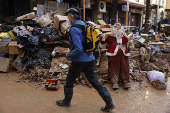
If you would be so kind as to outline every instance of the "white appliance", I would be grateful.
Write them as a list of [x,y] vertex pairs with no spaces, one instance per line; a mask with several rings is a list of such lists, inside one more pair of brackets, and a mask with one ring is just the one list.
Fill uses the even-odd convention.
[[106,2],[104,1],[98,1],[98,12],[106,12]]

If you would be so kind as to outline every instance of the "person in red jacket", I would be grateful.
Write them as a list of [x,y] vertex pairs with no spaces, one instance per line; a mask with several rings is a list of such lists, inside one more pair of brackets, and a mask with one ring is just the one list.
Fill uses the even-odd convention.
[[130,88],[131,87],[129,79],[129,67],[128,56],[130,56],[130,54],[127,48],[128,39],[122,29],[121,24],[117,23],[113,26],[111,35],[106,38],[106,39],[103,37],[102,36],[100,40],[101,44],[109,43],[108,44],[108,49],[106,53],[106,54],[108,57],[108,61],[110,77],[111,81],[113,85],[112,88],[114,89],[118,89],[119,87],[118,83],[121,82],[123,83],[123,87],[126,89]]

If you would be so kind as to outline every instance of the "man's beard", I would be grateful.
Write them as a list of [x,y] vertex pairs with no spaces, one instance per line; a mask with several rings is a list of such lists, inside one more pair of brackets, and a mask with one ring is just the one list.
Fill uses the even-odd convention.
[[123,33],[121,29],[119,29],[118,31],[117,29],[116,38],[122,38],[123,37]]
[[118,29],[113,29],[112,32],[111,36],[112,35],[114,37],[118,38],[122,38],[123,37],[123,33],[122,29],[116,30]]

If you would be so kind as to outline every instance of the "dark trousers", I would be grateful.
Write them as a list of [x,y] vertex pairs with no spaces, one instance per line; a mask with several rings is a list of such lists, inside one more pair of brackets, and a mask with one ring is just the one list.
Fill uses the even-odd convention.
[[74,85],[75,79],[81,74],[79,73],[84,72],[85,75],[88,80],[93,87],[97,90],[102,89],[100,88],[104,88],[103,87],[97,80],[95,76],[94,69],[95,61],[90,61],[88,62],[72,62],[71,66],[70,66],[66,80],[66,86],[64,87],[69,88],[73,88],[73,83]]

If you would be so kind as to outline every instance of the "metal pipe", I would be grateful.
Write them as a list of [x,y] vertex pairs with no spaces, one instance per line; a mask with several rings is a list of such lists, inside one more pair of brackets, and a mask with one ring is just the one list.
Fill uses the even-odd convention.
[[83,0],[83,21],[85,21],[85,0]]
[[126,11],[126,27],[128,24],[128,11]]

